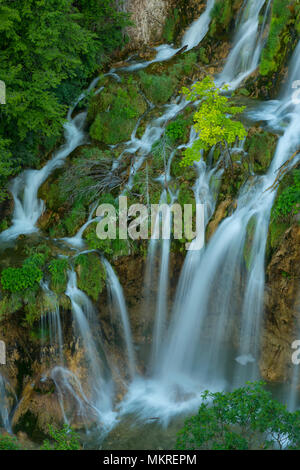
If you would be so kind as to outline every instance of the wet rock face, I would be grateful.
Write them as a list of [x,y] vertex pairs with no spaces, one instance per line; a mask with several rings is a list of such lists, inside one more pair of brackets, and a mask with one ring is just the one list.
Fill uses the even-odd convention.
[[183,32],[186,27],[204,11],[206,4],[206,0],[125,0],[124,9],[131,14],[131,19],[134,25],[128,28],[127,32],[129,36],[130,40],[128,47],[129,50],[134,50],[144,46],[150,46],[160,41],[167,42],[171,42],[176,41],[177,37]]
[[263,332],[262,345],[262,351],[260,365],[261,372],[264,379],[271,382],[282,382],[290,379],[292,367],[292,356],[293,350],[291,346],[293,341],[299,338],[299,314],[300,286],[299,282],[300,270],[300,229],[299,224],[295,224],[287,230],[279,247],[272,257],[267,270],[266,301],[266,305],[265,324]]
[[128,28],[128,34],[130,38],[130,48],[135,49],[141,46],[148,45],[149,43],[157,41],[162,35],[164,24],[168,11],[169,4],[168,0],[125,0],[125,8],[131,15],[131,19],[135,26]]

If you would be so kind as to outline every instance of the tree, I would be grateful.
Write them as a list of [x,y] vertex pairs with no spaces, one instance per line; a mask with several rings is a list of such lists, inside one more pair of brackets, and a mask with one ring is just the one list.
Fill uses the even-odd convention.
[[292,413],[286,410],[286,406],[273,399],[271,393],[266,390],[263,382],[253,382],[231,392],[224,392],[212,393],[207,391],[202,394],[203,401],[197,415],[186,420],[185,425],[178,435],[176,449],[185,450],[207,449],[216,450],[276,449],[300,449],[300,411]]
[[243,124],[239,121],[233,120],[232,117],[242,112],[246,107],[232,105],[229,99],[221,93],[227,90],[227,86],[223,86],[220,90],[216,86],[211,76],[207,76],[200,82],[195,83],[191,89],[183,87],[182,92],[189,101],[202,100],[198,110],[194,115],[194,129],[199,134],[199,138],[194,142],[193,146],[185,150],[182,165],[187,166],[200,159],[200,150],[206,151],[215,146],[219,146],[223,152],[223,157],[224,167],[227,159],[231,163],[230,146],[237,141],[245,138],[247,134]]
[[[115,0],[19,0],[15,2],[0,1],[0,79],[6,83],[6,105],[0,105],[0,183],[2,188],[13,171],[28,166],[38,166],[40,156],[53,148],[62,132],[62,127],[68,106],[79,94],[110,52],[123,44],[123,29],[128,23],[128,14],[117,11]],[[0,191],[0,202],[6,194]]]

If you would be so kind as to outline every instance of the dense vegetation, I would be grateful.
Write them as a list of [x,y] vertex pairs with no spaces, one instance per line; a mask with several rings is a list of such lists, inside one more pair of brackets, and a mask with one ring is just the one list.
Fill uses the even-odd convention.
[[186,420],[184,428],[179,432],[176,448],[182,450],[208,449],[213,450],[251,450],[256,449],[260,450],[273,449],[299,449],[300,443],[300,411],[292,413],[287,410],[285,406],[272,398],[272,394],[264,388],[263,383],[258,382],[236,389],[232,392],[219,392],[215,393],[207,392],[202,393],[203,401],[197,415]]
[[59,137],[67,106],[80,93],[95,70],[100,69],[110,53],[124,42],[123,29],[128,22],[128,16],[122,12],[117,12],[113,0],[77,0],[21,0],[9,3],[4,0],[0,0],[0,79],[5,82],[7,92],[6,105],[0,106],[0,202],[5,196],[4,186],[8,177],[28,165],[38,165],[39,157],[52,148]]

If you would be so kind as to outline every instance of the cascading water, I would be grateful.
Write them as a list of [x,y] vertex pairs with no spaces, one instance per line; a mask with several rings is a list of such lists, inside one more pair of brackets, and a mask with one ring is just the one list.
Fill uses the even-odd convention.
[[77,287],[76,274],[74,271],[70,271],[66,294],[71,300],[72,311],[78,332],[81,341],[88,365],[88,377],[90,396],[89,401],[90,405],[95,411],[101,424],[106,428],[110,428],[115,418],[115,414],[112,410],[112,384],[110,379],[107,375],[105,360],[104,355],[99,350],[99,346],[95,342],[90,325],[94,318],[95,314],[93,306],[88,297]]
[[110,263],[105,259],[103,259],[103,263],[105,267],[107,276],[107,286],[109,291],[109,295],[111,302],[112,309],[117,310],[120,316],[121,321],[123,328],[124,337],[126,345],[128,358],[128,368],[132,379],[136,372],[135,357],[130,325],[126,304],[122,288],[118,279]]
[[220,86],[225,83],[233,90],[237,88],[241,82],[253,72],[257,68],[264,42],[264,30],[267,23],[267,19],[270,10],[271,0],[268,1],[265,11],[263,23],[261,28],[259,22],[259,15],[267,0],[245,0],[243,8],[243,12],[240,19],[234,41],[234,45],[227,59],[226,64],[222,72],[215,82]]
[[82,248],[84,245],[83,236],[84,232],[88,226],[95,222],[97,222],[101,219],[98,217],[94,217],[93,219],[93,215],[96,209],[97,205],[98,204],[94,205],[93,206],[91,210],[87,221],[78,231],[73,237],[66,237],[61,239],[73,247],[77,249]]
[[60,316],[59,305],[56,296],[49,288],[48,284],[43,281],[42,280],[40,284],[42,289],[47,297],[49,305],[49,310],[46,314],[42,315],[41,320],[42,342],[46,341],[45,340],[46,334],[47,331],[49,337],[49,341],[51,349],[51,355],[54,351],[55,360],[57,355],[58,357],[60,366],[63,362],[63,338],[61,320]]
[[15,239],[22,234],[30,234],[38,230],[36,225],[44,209],[44,202],[38,198],[38,191],[41,186],[55,169],[63,165],[66,158],[80,145],[84,142],[84,133],[83,128],[85,121],[86,113],[81,113],[72,118],[72,113],[79,102],[95,87],[99,80],[97,77],[90,85],[86,92],[80,95],[73,106],[69,110],[66,123],[64,124],[65,136],[65,143],[53,156],[41,170],[26,170],[14,179],[11,186],[11,191],[14,202],[14,210],[11,227],[4,231],[0,235],[0,242],[8,242]]
[[4,429],[9,430],[10,430],[9,409],[8,403],[7,400],[7,383],[3,376],[0,373],[0,427],[4,427]]
[[130,71],[136,71],[145,68],[153,63],[165,61],[169,60],[176,54],[183,49],[184,52],[186,52],[197,46],[207,34],[211,20],[211,12],[215,3],[215,0],[207,0],[207,5],[205,10],[201,16],[196,20],[192,24],[188,29],[183,37],[180,48],[174,48],[168,44],[164,44],[157,47],[156,48],[157,53],[155,59],[145,62],[139,63],[135,63],[124,68],[123,70]]
[[[293,81],[300,76],[300,45],[298,45],[291,63],[291,72],[287,87],[280,100],[263,104],[262,109],[251,113],[256,120],[268,120],[269,124],[283,131],[271,167],[265,176],[253,178],[241,189],[234,212],[221,223],[205,248],[188,252],[180,278],[172,312],[168,313],[170,240],[157,241],[153,237],[149,244],[147,268],[149,286],[153,278],[155,258],[160,249],[159,281],[157,299],[153,302],[156,312],[152,349],[148,366],[148,378],[138,377],[136,364],[137,360],[133,345],[129,318],[121,285],[110,263],[104,259],[112,305],[119,313],[128,357],[128,368],[132,381],[128,387],[128,392],[119,406],[120,416],[131,413],[144,420],[159,418],[166,424],[174,415],[189,412],[199,405],[201,391],[208,387],[215,389],[256,377],[259,348],[259,333],[263,310],[265,244],[267,236],[270,212],[276,193],[268,190],[276,176],[276,171],[300,145],[299,106],[293,102]],[[117,413],[113,411],[114,393],[100,339],[93,336],[94,309],[89,299],[77,286],[76,272],[70,272],[66,295],[70,298],[77,337],[82,346],[87,366],[87,379],[85,384],[62,360],[50,371],[59,395],[64,418],[68,423],[68,414],[65,410],[65,400],[69,400],[80,415],[93,414],[96,420],[108,430],[116,423]],[[84,141],[83,129],[85,114],[79,114],[72,120],[72,107],[65,127],[66,143],[42,169],[26,171],[13,181],[12,189],[15,205],[12,227],[0,234],[1,241],[14,240],[19,234],[36,232],[36,224],[43,210],[43,202],[37,199],[38,188],[78,145]],[[244,4],[232,50],[222,73],[218,78],[218,84],[229,83],[231,89],[235,89],[258,66],[271,0],[246,0]],[[123,144],[122,153],[114,165],[120,164],[123,155],[127,153],[134,156],[128,181],[124,191],[132,190],[135,175],[147,158],[154,143],[162,137],[166,124],[189,104],[183,99],[177,98],[173,103],[165,106],[163,115],[149,123],[141,139],[136,138],[137,124],[130,141]],[[194,189],[195,202],[205,204],[205,227],[214,212],[217,193],[216,180],[220,180],[222,171],[216,166],[212,168],[202,160],[196,165],[198,176]],[[182,46],[189,50],[196,46],[208,31],[214,0],[208,0],[205,12],[189,29],[182,40]],[[165,45],[157,48],[157,56],[153,61],[130,65],[120,70],[135,71],[157,61],[168,60],[181,50]],[[59,345],[60,355],[63,348],[59,311],[55,308],[47,319],[50,329],[50,341]],[[84,245],[82,235],[88,225],[99,219],[93,218],[93,207],[88,219],[75,236],[63,239],[76,249]],[[169,207],[167,187],[170,180],[171,161],[180,145],[171,155],[161,179],[163,185],[161,201]],[[0,374],[0,417],[5,426],[9,424],[7,408],[4,404],[5,382]],[[237,334],[238,353],[233,354],[228,345]],[[245,243],[251,238],[250,256],[245,257]],[[263,25],[259,26],[259,16],[265,6]],[[172,219],[170,209],[167,213],[167,226],[171,226]],[[198,137],[192,130],[189,145]],[[228,363],[235,364],[234,372],[228,370]],[[50,296],[48,286],[42,283],[42,287]],[[120,80],[112,69],[109,74]],[[234,332],[235,321],[238,326]]]

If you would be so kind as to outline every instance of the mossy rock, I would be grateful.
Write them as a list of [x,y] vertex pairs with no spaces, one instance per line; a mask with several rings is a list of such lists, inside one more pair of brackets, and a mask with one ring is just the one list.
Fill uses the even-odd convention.
[[123,84],[111,83],[98,95],[92,99],[88,112],[88,120],[93,123],[90,128],[90,136],[96,141],[109,145],[113,145],[129,139],[138,119],[147,109],[147,104],[143,96],[139,93],[137,83],[129,79]]
[[231,32],[231,28],[232,24],[235,20],[237,11],[239,11],[242,4],[242,0],[216,0],[213,9],[211,13],[212,20],[209,33],[209,36],[213,38],[218,37],[225,37]]
[[299,166],[289,173],[285,175],[280,184],[272,210],[267,243],[267,256],[269,257],[279,246],[285,232],[298,218],[299,221],[300,205],[300,164]]
[[149,101],[157,105],[159,105],[167,103],[174,93],[178,84],[178,80],[175,75],[162,74],[158,75],[148,73],[142,70],[139,74],[139,79],[141,88],[144,93]]
[[75,259],[76,270],[78,275],[78,285],[79,289],[83,290],[92,300],[97,301],[100,294],[105,286],[106,273],[98,255],[95,253],[88,253],[90,254],[80,255]]
[[261,128],[252,128],[249,133],[245,145],[245,150],[248,154],[248,161],[253,171],[258,174],[262,174],[266,173],[269,167],[274,155],[277,146],[278,136],[262,130]]

